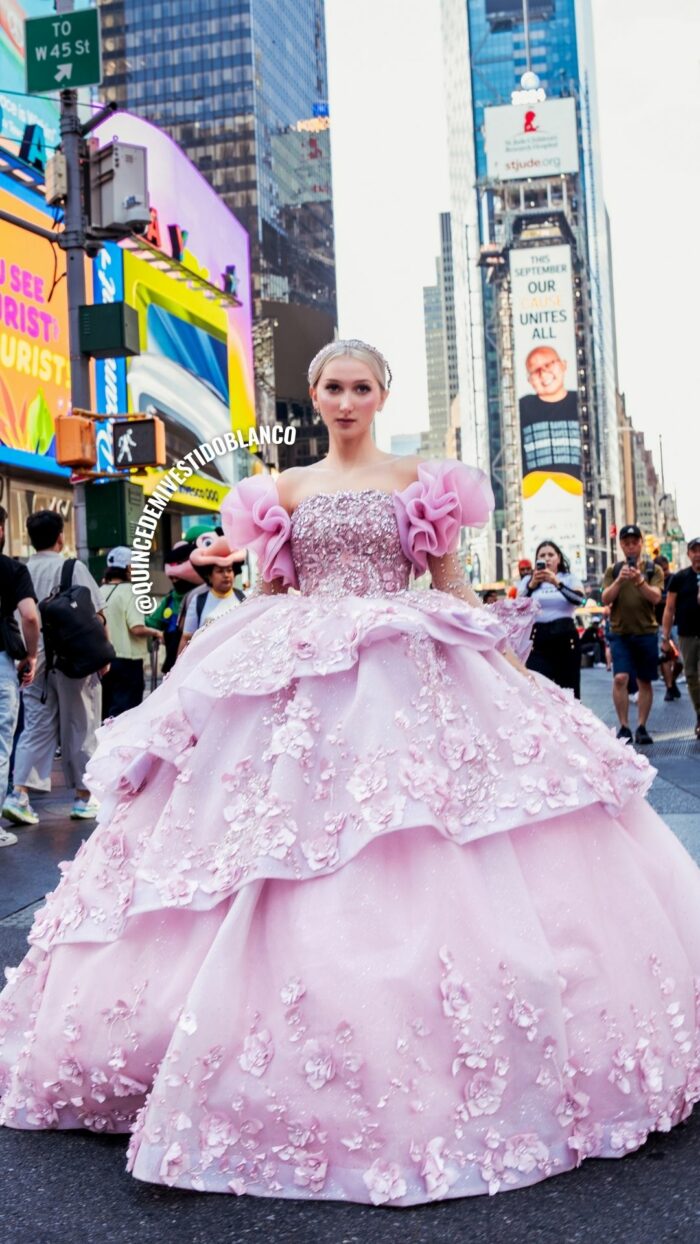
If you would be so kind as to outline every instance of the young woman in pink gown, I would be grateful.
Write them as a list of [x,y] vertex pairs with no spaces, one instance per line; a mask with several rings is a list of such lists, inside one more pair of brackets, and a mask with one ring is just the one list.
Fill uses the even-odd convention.
[[[522,1187],[596,1157],[620,1157],[687,1117],[700,1095],[697,981],[700,974],[700,871],[643,798],[655,771],[567,693],[524,671],[497,616],[480,606],[459,569],[459,528],[484,524],[494,503],[485,475],[458,462],[392,458],[375,447],[370,428],[391,381],[381,354],[359,343],[338,343],[323,350],[310,368],[311,392],[331,435],[328,458],[308,468],[246,479],[228,497],[221,517],[230,544],[250,546],[260,559],[262,591],[201,629],[160,689],[142,705],[104,726],[88,777],[103,800],[98,825],[34,920],[28,956],[9,976],[0,1004],[3,1122],[10,1127],[130,1131],[129,1168],[138,1179],[192,1189],[259,1196],[348,1200],[395,1206]],[[428,568],[436,591],[416,590],[412,580]]]

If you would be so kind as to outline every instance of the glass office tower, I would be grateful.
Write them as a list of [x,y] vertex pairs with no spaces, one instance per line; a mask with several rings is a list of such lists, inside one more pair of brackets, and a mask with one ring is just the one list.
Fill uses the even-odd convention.
[[[156,123],[180,145],[249,232],[256,336],[256,366],[259,415],[265,423],[275,417],[274,401],[286,403],[305,401],[301,379],[293,392],[281,392],[278,360],[274,356],[279,320],[275,307],[284,306],[286,333],[298,331],[300,351],[331,338],[337,318],[325,31],[323,0],[203,0],[191,7],[174,0],[100,0],[103,42],[103,97]],[[305,408],[302,423],[309,423]]]
[[[526,244],[527,231],[544,244],[570,245],[573,259],[577,357],[570,361],[569,375],[577,377],[585,458],[583,486],[587,577],[595,581],[607,559],[608,532],[621,513],[616,396],[617,385],[609,240],[601,182],[590,0],[441,0],[450,157],[450,171],[462,438],[465,458],[490,471],[497,503],[495,533],[481,538],[481,553],[494,576],[508,576],[517,555],[533,551],[517,547],[523,538],[521,496],[522,476],[511,449],[520,429],[508,406],[513,387],[513,347],[508,267],[510,249]],[[488,171],[485,138],[485,109],[510,104],[525,71],[536,74],[548,100],[571,98],[575,103],[578,171],[568,176],[525,175],[518,179],[498,180]]]

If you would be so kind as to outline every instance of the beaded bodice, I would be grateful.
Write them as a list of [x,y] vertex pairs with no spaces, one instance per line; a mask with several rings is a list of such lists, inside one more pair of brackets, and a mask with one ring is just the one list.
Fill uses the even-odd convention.
[[302,500],[293,513],[291,523],[291,549],[301,592],[306,594],[375,596],[402,591],[408,587],[411,574],[411,565],[402,548],[392,494],[374,488],[357,491],[342,491],[331,494],[316,494]]

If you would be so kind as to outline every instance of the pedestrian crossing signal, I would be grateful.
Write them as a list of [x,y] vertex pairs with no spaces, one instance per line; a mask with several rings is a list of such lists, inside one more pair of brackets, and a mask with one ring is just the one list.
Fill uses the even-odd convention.
[[166,465],[165,441],[165,429],[163,420],[156,416],[147,416],[138,418],[115,420],[111,421],[114,469],[119,470]]

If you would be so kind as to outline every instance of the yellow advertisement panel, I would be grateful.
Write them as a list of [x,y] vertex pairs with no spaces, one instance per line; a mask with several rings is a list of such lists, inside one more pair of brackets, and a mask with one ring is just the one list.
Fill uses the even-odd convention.
[[[206,295],[201,287],[174,280],[168,273],[128,251],[124,253],[124,300],[138,312],[141,353],[127,363],[128,410],[157,414],[165,423],[168,467],[201,444],[240,428],[245,439],[254,417],[247,402],[242,402],[237,354],[229,349],[227,307]],[[192,476],[173,497],[173,501],[208,510],[217,510],[235,480],[234,465],[231,453],[214,458],[204,471]],[[148,493],[152,492],[165,472],[154,468],[132,476]]]
[[[0,461],[14,465],[61,472],[55,462],[55,417],[70,410],[70,380],[67,301],[65,279],[65,253],[55,244],[16,225],[0,220]],[[46,228],[50,221],[46,213],[0,188],[0,209]]]

